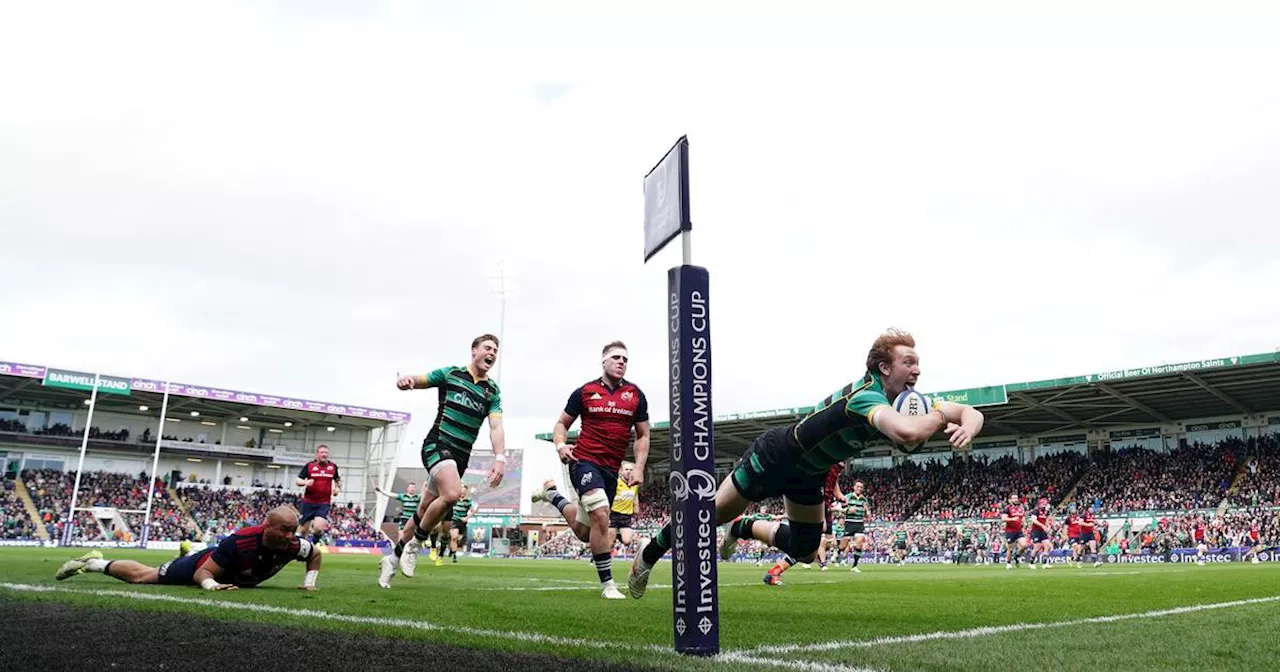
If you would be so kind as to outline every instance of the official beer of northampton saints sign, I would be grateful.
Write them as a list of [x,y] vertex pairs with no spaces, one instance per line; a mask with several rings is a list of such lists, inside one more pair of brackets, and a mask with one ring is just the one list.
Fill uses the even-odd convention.
[[[92,391],[94,387],[95,375],[55,369],[48,369],[43,382],[43,386],[86,391]],[[99,376],[98,381],[98,391],[101,393],[129,395],[132,387],[130,379],[107,376]]]

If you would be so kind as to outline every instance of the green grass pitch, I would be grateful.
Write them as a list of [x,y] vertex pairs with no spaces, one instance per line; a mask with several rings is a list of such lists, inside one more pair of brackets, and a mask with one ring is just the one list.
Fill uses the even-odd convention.
[[[587,562],[466,559],[437,568],[424,557],[413,580],[398,575],[390,591],[376,586],[378,556],[327,556],[316,593],[298,591],[303,571],[300,562],[257,589],[211,594],[194,587],[131,586],[98,574],[81,575],[60,583],[51,578],[59,564],[82,550],[0,548],[0,597],[197,614],[212,618],[261,621],[313,630],[337,629],[485,649],[538,652],[680,670],[727,669],[901,670],[1080,669],[1262,669],[1280,659],[1280,564],[1105,565],[1101,567],[1005,570],[1004,566],[866,565],[860,575],[843,568],[792,568],[781,588],[762,584],[763,568],[745,564],[720,565],[720,608],[723,655],[718,659],[687,658],[673,654],[669,561],[663,561],[654,572],[650,590],[642,600],[601,600],[593,568]],[[132,558],[158,566],[173,554],[107,549],[107,559]],[[620,584],[624,583],[629,565],[618,562],[613,569]]]

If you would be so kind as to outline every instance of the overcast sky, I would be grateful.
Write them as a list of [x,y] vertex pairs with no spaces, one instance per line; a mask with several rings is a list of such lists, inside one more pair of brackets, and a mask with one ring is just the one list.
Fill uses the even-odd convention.
[[677,247],[642,265],[642,176],[681,134],[690,136],[695,262],[711,269],[715,413],[811,404],[860,374],[868,345],[888,325],[917,333],[925,390],[951,389],[1271,350],[1280,345],[1280,76],[1276,11],[1216,2],[1217,16],[1162,1],[1100,13],[1117,3],[1072,3],[1073,13],[1030,15],[1017,6],[967,4],[971,15],[943,14],[954,3],[916,4],[895,14],[831,4],[784,3],[789,15],[768,14],[759,3],[633,3],[629,14],[604,14],[600,2],[299,2],[4,3],[0,20],[0,359],[413,411],[418,442],[434,411],[433,395],[395,392],[394,375],[465,362],[472,337],[499,328],[499,302],[491,293],[501,260],[510,276],[501,383],[512,440],[549,429],[570,390],[599,373],[599,347],[616,338],[631,345],[632,378],[647,391],[656,419],[666,418],[665,271],[680,261]]

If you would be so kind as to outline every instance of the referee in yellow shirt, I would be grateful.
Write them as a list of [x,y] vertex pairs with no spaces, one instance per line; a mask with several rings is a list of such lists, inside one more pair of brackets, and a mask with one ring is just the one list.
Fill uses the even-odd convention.
[[610,514],[609,546],[610,550],[620,535],[623,546],[629,551],[633,540],[633,519],[638,498],[638,486],[628,486],[635,465],[631,462],[624,461],[620,466],[617,488]]

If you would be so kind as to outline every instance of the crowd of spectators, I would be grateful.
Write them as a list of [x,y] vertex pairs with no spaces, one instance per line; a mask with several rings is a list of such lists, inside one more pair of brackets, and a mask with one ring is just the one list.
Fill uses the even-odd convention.
[[1237,469],[1237,459],[1242,456],[1244,442],[1229,440],[1212,445],[1196,444],[1180,446],[1169,452],[1157,452],[1139,446],[1098,452],[1093,455],[1092,466],[1078,484],[1074,500],[1103,514],[1114,514],[1140,510],[1182,510],[1217,506],[1230,486]]
[[51,538],[57,538],[68,510],[74,481],[74,474],[53,469],[23,470],[21,477],[36,508],[40,519],[37,523],[44,526]]
[[1083,453],[1067,451],[1039,458],[1021,465],[1011,455],[989,462],[984,457],[953,459],[947,466],[940,486],[930,498],[917,509],[911,518],[917,520],[976,518],[995,518],[1010,494],[1018,494],[1024,502],[1033,502],[1044,496],[1056,505],[1065,494],[1064,490],[1088,467],[1089,460]]
[[[242,527],[259,524],[271,509],[283,505],[298,506],[299,494],[295,491],[284,491],[277,488],[213,488],[203,485],[181,486],[178,492],[205,539],[210,540],[229,534]],[[334,540],[376,541],[383,538],[370,521],[359,504],[349,503],[336,503],[330,508],[328,538]]]
[[36,529],[16,491],[15,480],[8,478],[3,478],[3,486],[0,490],[0,538],[22,540],[37,538]]
[[929,460],[923,464],[907,461],[887,469],[871,470],[847,470],[841,475],[840,488],[846,494],[851,492],[855,480],[864,481],[865,491],[872,504],[873,515],[878,519],[900,520],[916,507],[925,493],[942,480],[946,471],[946,465],[939,460]]
[[[137,511],[145,511],[150,483],[145,472],[136,476],[122,473],[97,471],[83,473],[76,505],[78,509],[82,507],[111,507],[122,511],[130,531],[114,530],[108,533],[89,511],[77,511],[77,538],[89,540],[123,540],[141,534],[145,515]],[[48,469],[22,471],[22,477],[40,517],[40,521],[52,538],[60,538],[75,481],[74,473]],[[159,540],[188,538],[181,508],[171,500],[163,482],[156,478],[152,504],[152,531],[149,538]]]
[[1231,498],[1233,505],[1252,507],[1280,506],[1280,441],[1274,435],[1250,440],[1246,446],[1248,459],[1236,491]]

